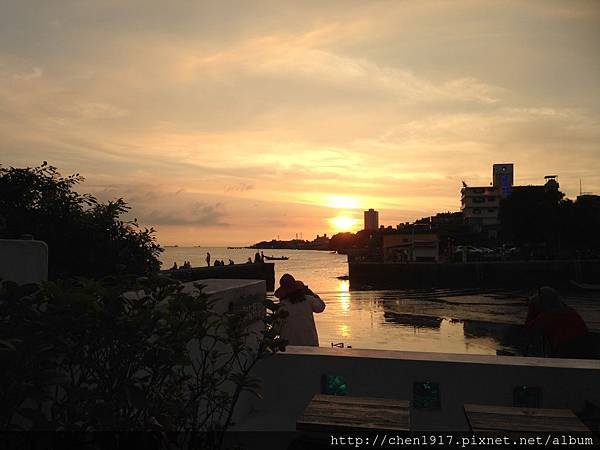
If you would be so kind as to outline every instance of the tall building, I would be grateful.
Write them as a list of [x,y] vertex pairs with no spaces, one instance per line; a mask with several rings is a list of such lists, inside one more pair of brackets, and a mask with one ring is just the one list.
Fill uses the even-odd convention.
[[501,164],[493,164],[492,181],[489,186],[480,186],[472,187],[463,182],[463,187],[461,191],[461,207],[464,223],[471,225],[473,229],[480,232],[486,230],[489,237],[495,237],[500,223],[499,217],[501,200],[514,191],[521,191],[526,190],[540,192],[551,190],[558,190],[559,186],[556,175],[545,176],[545,185],[514,186],[514,164],[510,163]]
[[470,225],[476,225],[478,229],[482,226],[494,226],[499,225],[499,211],[501,195],[501,190],[492,186],[470,187],[466,186],[461,189],[461,210],[463,214],[463,218],[464,222]]
[[507,196],[510,192],[514,183],[514,165],[511,163],[505,163],[503,164],[493,164],[493,172],[492,177],[493,183],[493,187],[498,190],[503,196]]
[[465,223],[471,225],[476,229],[482,231],[484,227],[490,231],[490,236],[495,235],[495,228],[500,224],[499,219],[500,200],[510,194],[514,183],[514,163],[502,163],[500,164],[493,164],[492,171],[492,183],[488,186],[478,186],[472,187],[463,182],[463,187],[461,190],[461,210],[463,214],[463,219]]
[[364,211],[364,229],[367,230],[377,230],[379,227],[378,212],[373,209],[369,209],[368,211]]

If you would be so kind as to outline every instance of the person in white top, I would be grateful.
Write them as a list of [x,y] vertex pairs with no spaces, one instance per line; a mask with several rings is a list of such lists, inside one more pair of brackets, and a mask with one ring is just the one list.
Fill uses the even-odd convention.
[[320,313],[324,310],[326,306],[319,296],[313,292],[305,285],[301,281],[295,280],[293,276],[289,274],[284,274],[280,280],[280,287],[273,293],[280,301],[282,308],[288,312],[288,316],[284,320],[281,332],[281,337],[287,341],[288,345],[297,346],[319,346],[318,334],[316,328],[313,313]]

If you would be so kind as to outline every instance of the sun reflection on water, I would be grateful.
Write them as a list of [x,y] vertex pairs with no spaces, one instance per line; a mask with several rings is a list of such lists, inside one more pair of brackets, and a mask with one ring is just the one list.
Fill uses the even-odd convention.
[[338,327],[338,331],[341,336],[345,338],[347,337],[351,337],[350,330],[349,326],[345,324],[340,324]]
[[338,289],[339,293],[340,307],[343,313],[347,313],[350,309],[351,299],[349,285],[349,280],[339,280]]

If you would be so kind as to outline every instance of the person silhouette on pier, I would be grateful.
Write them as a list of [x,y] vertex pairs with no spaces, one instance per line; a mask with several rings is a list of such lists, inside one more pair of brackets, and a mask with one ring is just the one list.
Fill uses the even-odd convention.
[[207,252],[206,257],[207,266],[210,267],[211,256],[209,252]]
[[319,296],[312,291],[303,283],[297,280],[290,274],[285,273],[280,280],[280,286],[274,293],[275,297],[279,298],[282,309],[288,312],[288,316],[284,320],[281,332],[281,337],[287,341],[288,345],[305,346],[319,346],[318,334],[314,320],[314,313],[320,313],[325,310],[326,305]]

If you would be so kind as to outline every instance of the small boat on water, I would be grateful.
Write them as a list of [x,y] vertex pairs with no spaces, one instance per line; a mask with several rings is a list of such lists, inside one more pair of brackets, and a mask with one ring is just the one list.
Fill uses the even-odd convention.
[[266,256],[265,254],[264,259],[267,260],[288,260],[289,258],[285,256],[278,257],[272,256]]
[[600,291],[600,285],[596,284],[592,284],[580,282],[577,282],[573,280],[570,280],[570,283],[574,286],[578,288],[583,290],[594,291]]

